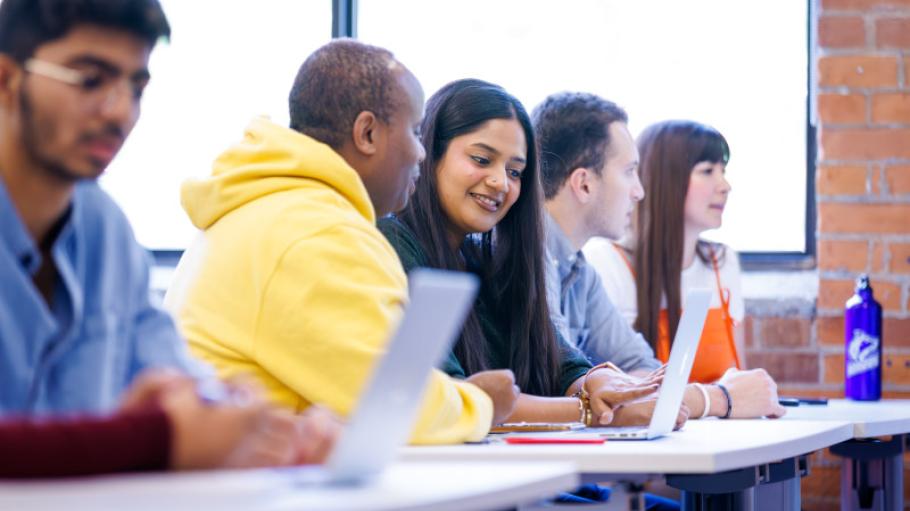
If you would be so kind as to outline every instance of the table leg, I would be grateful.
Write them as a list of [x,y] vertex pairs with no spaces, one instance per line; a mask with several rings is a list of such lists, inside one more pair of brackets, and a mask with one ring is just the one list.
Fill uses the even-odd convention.
[[903,458],[905,435],[893,435],[890,440],[868,439],[853,439],[831,447],[831,452],[843,458],[841,473],[841,509],[850,511],[863,510],[888,511],[903,511]]
[[666,476],[667,484],[682,491],[681,502],[683,511],[704,511],[720,509],[731,510],[754,511],[755,488],[762,480],[759,467],[749,467],[740,469],[712,474],[670,474]]
[[801,509],[801,499],[800,486],[801,478],[808,474],[808,463],[807,454],[759,467],[764,474],[763,481],[756,489],[756,509],[762,511],[783,510],[781,509],[796,510]]

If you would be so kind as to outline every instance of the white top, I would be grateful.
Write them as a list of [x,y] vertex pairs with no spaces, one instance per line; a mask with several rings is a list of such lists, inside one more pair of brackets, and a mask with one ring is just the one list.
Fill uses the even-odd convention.
[[[603,238],[592,238],[583,248],[584,257],[600,276],[609,298],[629,324],[633,324],[637,315],[637,296],[634,278],[625,260],[619,253],[610,240]],[[725,255],[719,268],[722,287],[728,289],[730,294],[730,316],[738,323],[742,321],[744,316],[744,301],[742,292],[741,273],[738,254],[729,247],[725,247]],[[688,290],[695,288],[705,288],[715,290],[709,308],[717,308],[721,306],[720,295],[716,292],[717,286],[714,270],[710,262],[705,264],[697,256],[692,265],[681,272],[681,299],[684,300]],[[662,307],[666,306],[665,299]]]
[[[728,420],[711,418],[686,422],[683,429],[653,440],[608,440],[602,444],[562,444],[512,445],[499,441],[485,445],[419,446],[405,447],[403,459],[413,461],[453,462],[458,461],[573,462],[581,473],[602,475],[688,473],[713,473],[765,464],[808,453],[853,438],[853,424],[845,421],[776,420],[772,419]],[[596,434],[596,427],[574,432],[562,432],[552,435],[566,435],[577,434],[585,436]],[[537,433],[529,436],[546,436]]]
[[827,405],[802,405],[788,409],[785,420],[815,420],[848,421],[854,423],[854,438],[865,438],[910,433],[910,400],[884,400],[871,402],[855,401],[839,399],[829,401]]
[[361,486],[310,486],[294,479],[296,469],[269,469],[126,475],[33,482],[0,482],[0,509],[24,511],[78,509],[129,511],[160,510],[196,511],[202,509],[237,510],[413,510],[480,510],[509,508],[536,501],[576,487],[580,483],[573,466],[565,462],[516,464],[515,463],[398,463],[393,465],[374,483]]

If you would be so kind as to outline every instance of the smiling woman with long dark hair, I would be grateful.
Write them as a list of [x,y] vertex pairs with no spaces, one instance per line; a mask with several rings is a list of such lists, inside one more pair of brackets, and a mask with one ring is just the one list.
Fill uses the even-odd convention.
[[397,251],[406,270],[420,266],[477,273],[482,282],[480,296],[443,370],[460,378],[491,369],[511,369],[522,392],[510,420],[559,422],[586,421],[595,425],[643,422],[642,414],[633,406],[617,407],[623,402],[653,392],[658,377],[639,380],[611,368],[593,368],[584,356],[558,336],[551,323],[546,299],[542,219],[542,202],[536,144],[529,116],[520,102],[498,86],[470,78],[447,84],[430,99],[420,133],[426,152],[413,198],[401,213],[381,220],[378,225]]

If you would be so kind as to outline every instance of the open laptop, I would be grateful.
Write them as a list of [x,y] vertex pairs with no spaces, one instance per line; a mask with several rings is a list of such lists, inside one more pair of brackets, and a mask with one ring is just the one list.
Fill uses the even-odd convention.
[[377,475],[392,461],[411,433],[431,371],[445,356],[459,333],[478,289],[478,278],[469,274],[419,268],[409,273],[410,301],[384,356],[377,364],[325,465],[318,467],[305,467],[288,470],[296,482],[306,484],[353,484],[365,482]]
[[687,292],[684,308],[672,346],[671,353],[659,392],[651,422],[647,427],[643,426],[588,429],[582,430],[588,434],[596,431],[599,436],[613,440],[648,440],[664,436],[673,430],[678,412],[680,408],[698,347],[713,291],[708,289],[694,289]]

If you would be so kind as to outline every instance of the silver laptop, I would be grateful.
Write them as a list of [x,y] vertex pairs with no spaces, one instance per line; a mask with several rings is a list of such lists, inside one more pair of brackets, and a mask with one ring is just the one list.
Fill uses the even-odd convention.
[[410,300],[403,317],[387,347],[387,352],[375,368],[325,465],[284,470],[291,472],[298,483],[323,483],[353,484],[365,482],[377,475],[392,461],[412,431],[431,371],[447,354],[458,335],[478,289],[478,279],[470,274],[418,268],[409,274]]
[[614,440],[648,440],[660,437],[669,433],[673,430],[696,354],[713,291],[708,289],[694,289],[687,292],[684,308],[672,346],[670,358],[668,362],[665,375],[659,390],[659,394],[649,426],[623,427],[583,430],[589,434],[596,430],[599,436]]

